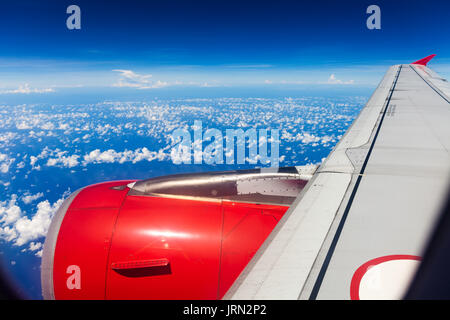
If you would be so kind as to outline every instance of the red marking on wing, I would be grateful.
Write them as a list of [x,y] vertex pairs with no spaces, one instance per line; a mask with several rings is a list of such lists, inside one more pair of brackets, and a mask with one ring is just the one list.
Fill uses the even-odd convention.
[[420,256],[408,255],[387,255],[389,256],[384,256],[373,259],[365,263],[358,268],[355,272],[352,278],[350,288],[350,296],[351,300],[360,300],[359,291],[361,281],[366,272],[372,267],[385,262],[393,260],[421,260]]

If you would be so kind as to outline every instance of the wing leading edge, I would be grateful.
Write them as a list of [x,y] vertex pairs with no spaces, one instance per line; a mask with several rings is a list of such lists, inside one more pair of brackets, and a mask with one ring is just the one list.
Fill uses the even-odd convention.
[[319,168],[283,218],[227,293],[224,299],[301,299],[400,298],[414,271],[422,254],[428,235],[434,224],[440,207],[446,197],[450,171],[450,85],[426,66],[432,55],[411,64],[395,65],[389,69],[364,108],[338,144]]

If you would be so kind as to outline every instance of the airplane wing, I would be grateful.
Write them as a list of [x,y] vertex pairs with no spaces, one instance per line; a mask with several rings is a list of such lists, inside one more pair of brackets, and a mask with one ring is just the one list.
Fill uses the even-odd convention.
[[317,170],[314,175],[227,293],[224,299],[394,299],[402,297],[418,266],[430,233],[437,219],[441,207],[446,199],[449,185],[450,163],[450,84],[426,66],[433,55],[410,64],[394,65],[389,69],[358,117],[328,157]]

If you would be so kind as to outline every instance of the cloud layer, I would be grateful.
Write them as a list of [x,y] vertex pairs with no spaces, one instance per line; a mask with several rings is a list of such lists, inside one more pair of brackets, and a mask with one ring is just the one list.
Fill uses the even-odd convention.
[[39,94],[45,93],[49,93],[54,92],[56,91],[52,88],[31,88],[29,84],[27,83],[23,84],[25,85],[20,85],[19,88],[15,89],[9,90],[0,91],[1,94],[22,94],[41,93]]

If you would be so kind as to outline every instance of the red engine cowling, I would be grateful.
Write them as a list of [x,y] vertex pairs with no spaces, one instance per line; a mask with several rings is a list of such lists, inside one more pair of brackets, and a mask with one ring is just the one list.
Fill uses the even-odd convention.
[[306,183],[293,168],[285,168],[272,173],[254,170],[171,176],[140,181],[122,181],[102,183],[78,190],[66,200],[53,218],[44,247],[41,278],[44,299],[221,299],[283,215],[295,197]]

